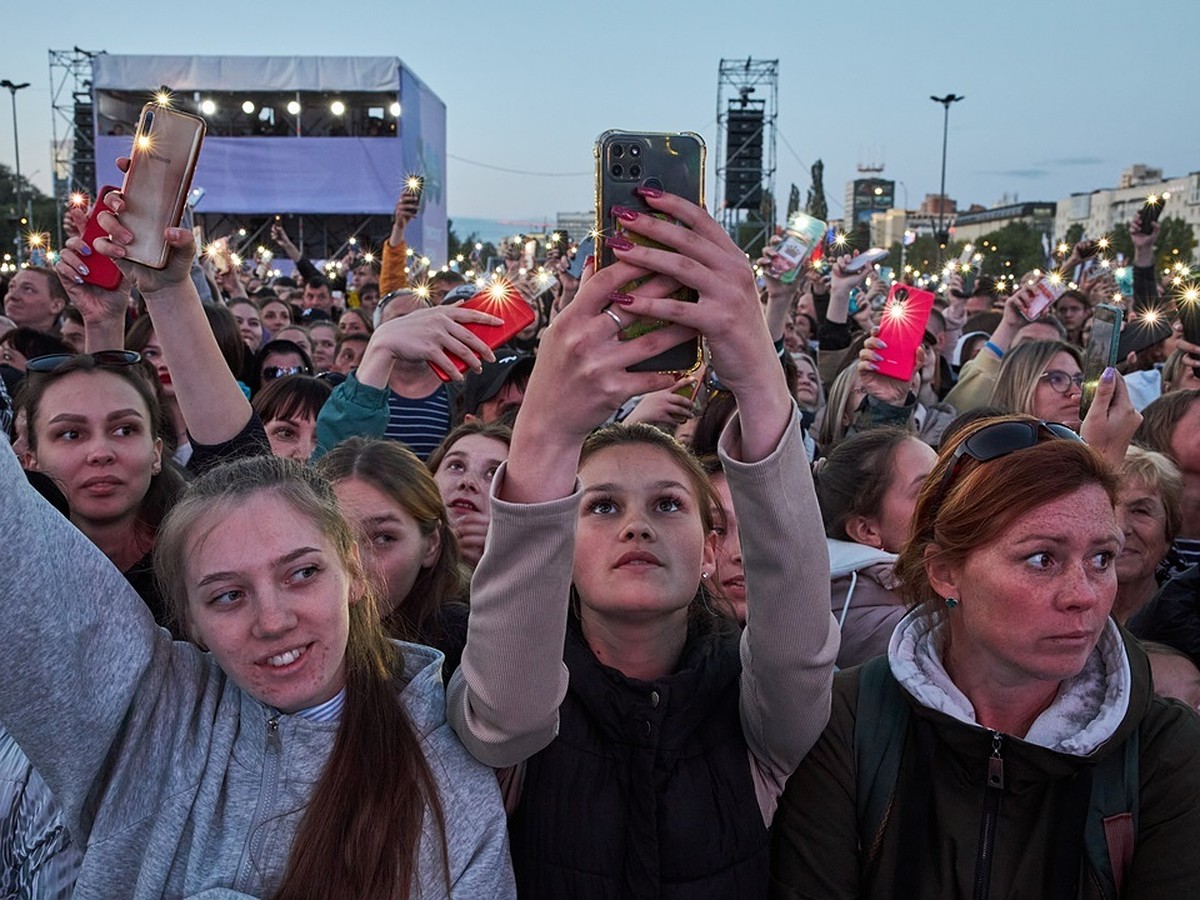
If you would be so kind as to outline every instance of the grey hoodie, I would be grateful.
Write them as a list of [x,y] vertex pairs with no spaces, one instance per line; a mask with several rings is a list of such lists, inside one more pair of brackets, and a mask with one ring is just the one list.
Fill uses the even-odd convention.
[[[210,655],[189,644],[172,642],[128,583],[95,546],[29,488],[10,448],[0,447],[0,656],[6,673],[0,681],[0,717],[57,798],[73,839],[85,848],[74,897],[125,897],[270,895],[279,884],[297,827],[332,746],[338,723],[314,723],[264,706],[229,680]],[[452,897],[514,897],[504,815],[494,774],[469,756],[446,724],[439,651],[404,644],[406,686],[400,693],[440,788],[445,813]],[[423,898],[446,896],[436,839],[428,829],[421,845],[418,880]]]

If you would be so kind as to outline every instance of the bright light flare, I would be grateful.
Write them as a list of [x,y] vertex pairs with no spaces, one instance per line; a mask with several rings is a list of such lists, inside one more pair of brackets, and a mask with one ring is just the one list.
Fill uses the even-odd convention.
[[72,192],[69,201],[71,206],[76,207],[82,207],[86,205],[87,201],[87,196],[81,192]]
[[170,107],[172,100],[170,91],[160,90],[154,94],[154,102],[158,105],[164,107]]
[[346,109],[344,102],[335,99],[330,105],[330,112],[335,116],[341,116],[345,113]]
[[1142,321],[1147,325],[1153,326],[1157,324],[1161,321],[1162,317],[1157,309],[1147,309],[1142,314]]
[[421,192],[423,185],[423,179],[417,175],[408,175],[405,182],[406,189],[409,193],[418,194]]
[[508,296],[512,286],[505,279],[497,279],[487,286],[487,292],[489,299],[497,302],[505,300]]
[[836,232],[833,243],[834,247],[843,248],[848,245],[849,241],[848,235],[844,232]]
[[889,321],[897,325],[904,325],[910,317],[910,311],[905,301],[897,299],[887,305],[883,312],[883,317]]
[[44,234],[32,232],[28,234],[27,239],[28,246],[32,248],[40,248],[46,245],[46,238]]
[[1097,247],[1101,250],[1107,250],[1110,245],[1110,239],[1106,236],[1098,239],[1096,243],[1097,243]]
[[1056,249],[1056,253],[1061,256],[1064,256],[1068,254],[1070,249],[1069,245],[1064,240],[1057,245]]
[[364,261],[368,263],[374,263],[375,259],[374,254],[370,252],[366,252],[363,256]]
[[136,142],[137,150],[145,151],[150,150],[152,143],[150,136],[145,134],[137,135]]
[[421,299],[425,301],[429,300],[431,293],[428,282],[421,282],[413,287],[413,289],[415,294]]

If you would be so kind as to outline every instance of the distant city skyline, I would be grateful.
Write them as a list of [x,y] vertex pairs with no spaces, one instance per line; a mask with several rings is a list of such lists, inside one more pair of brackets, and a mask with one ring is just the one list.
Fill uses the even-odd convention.
[[[939,187],[942,111],[928,96],[950,90],[967,97],[951,109],[946,193],[963,207],[1009,200],[1058,201],[1073,193],[1116,185],[1123,169],[1140,162],[1177,177],[1200,169],[1200,123],[1180,97],[1193,87],[1198,68],[1191,43],[1200,23],[1200,6],[1148,0],[1133,7],[1110,0],[1048,5],[1022,0],[1004,5],[900,5],[864,0],[849,10],[781,3],[750,12],[711,0],[665,0],[652,4],[620,0],[577,9],[536,0],[505,6],[466,0],[452,7],[363,0],[344,11],[304,1],[256,8],[252,17],[243,4],[217,0],[198,6],[98,16],[94,4],[63,0],[48,11],[27,4],[4,14],[7,44],[0,77],[32,84],[17,95],[22,170],[42,191],[50,192],[51,105],[47,50],[74,46],[117,53],[397,56],[441,97],[448,107],[448,200],[450,218],[552,222],[557,213],[591,208],[592,142],[608,127],[700,131],[710,146],[710,175],[716,169],[717,71],[720,58],[780,59],[776,192],[781,210],[793,182],[805,197],[811,163],[822,158],[831,217],[841,216],[845,187],[859,163],[884,164],[884,177],[897,181],[896,204],[914,209]],[[13,165],[12,108],[0,108],[0,162]]]

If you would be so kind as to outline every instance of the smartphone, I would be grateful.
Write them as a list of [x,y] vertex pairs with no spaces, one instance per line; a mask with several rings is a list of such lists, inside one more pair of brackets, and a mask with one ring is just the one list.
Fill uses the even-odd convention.
[[[683,197],[700,206],[704,205],[706,147],[702,138],[696,133],[658,133],[609,130],[600,135],[595,144],[596,230],[598,234],[596,258],[597,269],[611,265],[616,259],[606,240],[620,233],[636,244],[655,246],[645,238],[627,230],[612,212],[613,206],[621,206],[643,214],[666,218],[650,207],[637,192],[640,187],[656,188]],[[701,358],[699,338],[693,338],[630,367],[631,371],[689,372],[699,365]],[[638,318],[619,333],[623,340],[635,338],[669,324],[658,320]],[[682,288],[671,295],[674,299],[695,302],[699,297],[691,288]],[[634,291],[646,278],[622,286],[624,292]]]
[[962,284],[961,289],[957,290],[951,289],[951,295],[960,298],[970,298],[975,292],[979,265],[975,262],[975,246],[968,241],[963,247],[957,260],[954,264],[952,271],[958,273]]
[[1140,234],[1147,235],[1152,233],[1154,223],[1158,221],[1169,194],[1165,193],[1161,195],[1153,194],[1147,197],[1139,212],[1140,220]]
[[581,279],[587,259],[594,256],[595,250],[595,239],[590,235],[579,243],[570,264],[565,273],[576,280]]
[[1066,292],[1068,285],[1065,278],[1058,272],[1052,272],[1042,276],[1033,287],[1034,297],[1025,316],[1030,321],[1036,320]]
[[190,188],[206,128],[204,120],[193,115],[152,103],[143,107],[134,137],[131,161],[122,187],[126,208],[120,220],[134,235],[134,242],[126,246],[126,259],[156,269],[166,268],[170,251],[163,232],[167,227],[178,227]]
[[522,254],[522,266],[528,273],[534,270],[536,262],[536,254],[538,243],[536,239],[530,238],[524,244]]
[[[122,274],[114,260],[98,252],[93,252],[88,258],[89,274],[81,276],[85,282],[109,291],[115,290],[121,284]],[[97,221],[100,213],[110,209],[102,202],[109,192],[117,190],[115,186],[105,185],[98,192],[95,204],[89,216],[81,237],[84,243],[94,251],[94,243],[98,238],[107,237],[107,233],[100,226]]]
[[1186,289],[1180,293],[1177,299],[1177,310],[1183,329],[1183,340],[1193,344],[1200,344],[1200,297],[1195,289]]
[[[503,323],[493,326],[474,323],[466,324],[466,328],[478,336],[493,350],[505,343],[534,322],[536,313],[515,288],[506,282],[498,281],[485,288],[463,303],[460,308],[476,309],[501,318]],[[450,376],[431,361],[430,366],[442,381],[451,381]],[[456,357],[452,357],[458,372],[466,372],[467,364]]]
[[796,212],[790,218],[782,241],[776,246],[776,254],[772,261],[770,268],[770,273],[784,283],[792,283],[797,278],[804,260],[826,231],[826,223],[801,212]]
[[861,253],[844,266],[844,271],[850,274],[859,272],[868,266],[872,266],[886,258],[889,254],[889,250],[882,248],[871,248]]
[[879,353],[883,358],[877,365],[877,373],[902,381],[910,381],[915,367],[917,350],[921,343],[934,303],[934,294],[905,284],[894,284],[890,290],[882,315],[877,337],[887,345]]
[[1106,304],[1099,304],[1094,308],[1091,320],[1091,334],[1084,352],[1082,392],[1080,406],[1080,417],[1085,418],[1094,398],[1101,376],[1105,369],[1116,365],[1118,360],[1123,312],[1121,308]]

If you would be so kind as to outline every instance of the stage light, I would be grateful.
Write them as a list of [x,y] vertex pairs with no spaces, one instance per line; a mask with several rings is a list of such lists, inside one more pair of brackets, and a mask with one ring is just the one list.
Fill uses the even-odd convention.
[[241,108],[243,112],[248,115],[252,114],[255,110],[255,105],[251,100],[247,100],[242,103]]
[[293,115],[298,115],[301,110],[301,104],[295,100],[290,100],[287,105],[287,111]]
[[201,112],[205,115],[213,115],[216,111],[216,105],[212,99],[206,99],[201,102],[200,106]]
[[333,115],[338,116],[342,116],[345,112],[345,104],[339,100],[335,100],[330,105],[330,110]]
[[398,102],[393,102],[389,108],[390,113],[395,117],[399,117],[401,114],[401,104]]

